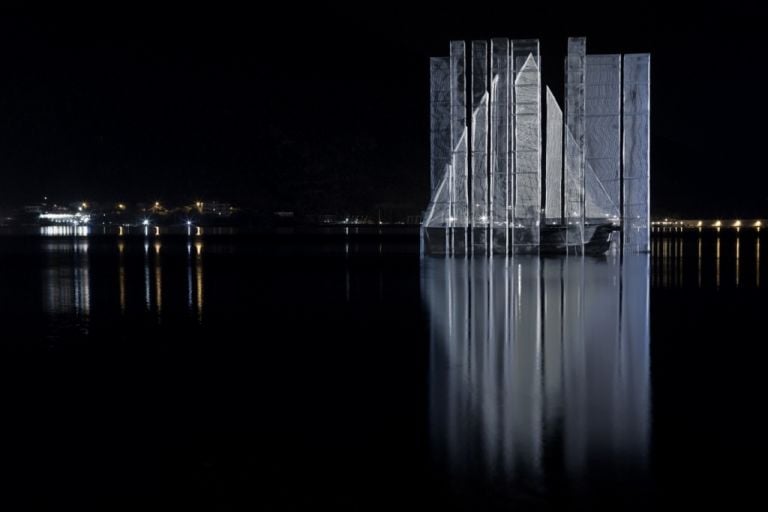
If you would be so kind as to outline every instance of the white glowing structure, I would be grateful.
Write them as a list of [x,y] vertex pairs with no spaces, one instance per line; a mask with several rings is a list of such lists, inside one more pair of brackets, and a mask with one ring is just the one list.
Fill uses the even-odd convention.
[[472,92],[471,155],[471,190],[470,219],[472,227],[471,237],[472,247],[478,247],[482,250],[486,246],[489,221],[488,194],[489,190],[488,161],[488,134],[489,100],[488,75],[487,69],[488,45],[487,41],[472,41],[472,65],[471,88]]
[[539,243],[541,210],[541,87],[539,45],[539,40],[515,40],[512,47],[514,84],[513,91],[513,134],[513,150],[514,202],[513,206],[514,220],[511,226],[513,234],[513,244],[517,251],[531,252],[537,250]]
[[564,180],[563,184],[564,200],[564,222],[567,227],[565,242],[567,246],[580,246],[585,243],[584,228],[585,183],[584,172],[584,135],[586,38],[568,38],[568,51],[565,63],[565,125]]
[[79,212],[74,213],[41,213],[39,217],[41,221],[49,222],[53,224],[64,224],[75,225],[88,224],[90,221],[90,215]]
[[510,62],[510,41],[505,38],[491,39],[491,53],[490,88],[491,92],[490,115],[490,209],[491,247],[504,253],[508,251],[508,228],[511,211],[513,183],[511,173],[512,160],[511,155],[512,141],[511,120],[512,91],[510,86],[512,74]]
[[620,219],[621,133],[621,54],[586,56],[585,96],[585,137],[584,142],[585,164],[585,218],[592,220],[616,220]]
[[463,41],[452,41],[450,45],[450,54],[447,59],[437,58],[431,60],[431,144],[432,166],[431,172],[432,196],[425,226],[432,228],[438,227],[443,230],[441,243],[446,254],[455,252],[462,253],[466,250],[467,235],[466,230],[470,224],[469,220],[468,171],[468,138],[466,118],[466,100],[465,45]]
[[623,111],[624,132],[623,137],[623,180],[624,192],[623,215],[624,219],[623,232],[623,244],[638,252],[648,252],[650,247],[650,54],[629,54],[624,56]]
[[548,252],[581,253],[602,253],[610,246],[611,231],[623,230],[623,248],[632,252],[649,251],[649,180],[650,54],[587,55],[585,37],[568,38],[565,66],[564,111],[552,91],[546,87],[546,118],[542,106],[541,59],[538,40],[511,40],[503,38],[472,42],[467,56],[465,41],[451,41],[449,57],[432,58],[430,63],[431,167],[431,200],[424,217],[422,233],[425,251],[434,254],[459,254],[478,253],[503,254]]
[[448,211],[448,190],[444,179],[449,169],[451,156],[450,135],[450,92],[448,79],[449,73],[449,58],[436,57],[430,59],[431,93],[430,111],[431,115],[430,133],[431,149],[431,186],[433,218],[432,223],[443,225],[447,225]]
[[551,90],[546,87],[546,170],[545,223],[558,224],[562,221],[563,216],[562,201],[563,157],[563,114]]
[[449,71],[450,95],[450,128],[452,155],[449,169],[450,197],[449,204],[450,208],[449,227],[459,229],[452,232],[453,236],[451,242],[454,251],[461,252],[466,249],[466,230],[469,226],[468,159],[468,135],[466,109],[466,68],[465,45],[463,41],[455,41],[450,43],[450,67]]

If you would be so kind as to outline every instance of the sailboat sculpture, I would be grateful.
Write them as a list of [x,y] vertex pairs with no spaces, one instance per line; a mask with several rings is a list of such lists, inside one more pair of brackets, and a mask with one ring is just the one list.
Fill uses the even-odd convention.
[[[565,113],[560,107],[553,92],[546,86],[546,116],[542,138],[542,92],[539,41],[495,38],[489,41],[472,41],[468,68],[464,41],[451,41],[449,57],[431,58],[431,172],[432,196],[422,224],[422,242],[426,254],[604,253],[619,234],[622,248],[632,252],[649,251],[649,186],[650,54],[586,55],[586,38],[569,38],[565,67]],[[467,107],[467,85],[470,91],[470,103]],[[468,84],[466,69],[472,70]],[[542,160],[546,162],[542,177]]]

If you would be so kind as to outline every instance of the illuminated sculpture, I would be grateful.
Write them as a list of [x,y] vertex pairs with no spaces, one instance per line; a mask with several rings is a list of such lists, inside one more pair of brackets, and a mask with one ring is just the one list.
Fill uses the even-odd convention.
[[[546,120],[542,137],[542,101],[541,62],[538,40],[514,40],[495,38],[489,41],[471,41],[469,56],[463,41],[451,41],[449,57],[431,58],[431,199],[422,224],[423,248],[430,254],[499,253],[503,254],[548,252],[575,253],[602,253],[608,249],[612,232],[621,230],[624,250],[643,252],[649,251],[649,184],[650,54],[587,55],[585,38],[569,38],[565,67],[565,107],[564,114],[551,90],[546,88]],[[542,177],[542,157],[545,171]]]

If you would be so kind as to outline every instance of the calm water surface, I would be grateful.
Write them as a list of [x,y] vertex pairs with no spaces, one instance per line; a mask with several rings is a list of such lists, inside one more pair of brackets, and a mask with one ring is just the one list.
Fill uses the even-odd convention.
[[327,505],[344,510],[390,509],[411,506],[452,510],[645,509],[663,504],[743,506],[759,495],[766,445],[763,415],[767,308],[765,241],[756,232],[657,233],[651,255],[572,258],[432,258],[419,256],[417,235],[136,237],[0,236],[0,319],[3,324],[3,494],[21,497],[29,506],[132,507],[149,505],[213,509],[304,509]]

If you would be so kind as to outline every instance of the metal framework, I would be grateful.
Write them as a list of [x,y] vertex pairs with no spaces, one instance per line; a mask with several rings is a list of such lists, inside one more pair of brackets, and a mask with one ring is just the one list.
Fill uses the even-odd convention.
[[586,55],[584,141],[585,163],[585,218],[598,220],[618,220],[620,216],[620,200],[621,80],[621,55]]
[[586,62],[586,38],[568,38],[568,50],[565,66],[565,118],[566,130],[564,163],[565,167],[564,190],[564,221],[568,227],[566,244],[570,246],[575,245],[583,245],[585,241],[584,234],[584,168],[585,164],[584,153],[585,72]]
[[[431,200],[423,221],[425,247],[429,253],[458,254],[485,252],[506,254],[538,252],[543,247],[573,254],[607,249],[613,229],[623,230],[622,245],[638,252],[649,251],[649,184],[650,54],[627,54],[587,55],[585,37],[568,38],[565,66],[564,110],[551,90],[546,88],[546,141],[542,137],[542,91],[539,41],[496,38],[486,41],[472,41],[468,57],[464,41],[451,41],[449,56],[430,59]],[[546,172],[542,177],[543,158]]]
[[[465,46],[464,41],[453,41],[450,45],[450,121],[452,152],[452,161],[450,169],[450,181],[451,185],[449,226],[455,228],[465,228],[469,227],[468,190],[468,137],[466,107],[466,76],[465,69],[466,65]],[[454,243],[459,242],[454,236]]]
[[491,70],[490,140],[490,211],[492,234],[492,251],[503,253],[509,252],[508,235],[509,217],[511,213],[513,182],[510,178],[511,171],[512,127],[511,106],[512,102],[510,53],[511,45],[507,38],[491,39]]
[[514,166],[514,206],[513,237],[515,250],[528,252],[538,248],[540,237],[541,173],[541,101],[539,40],[514,40],[512,49],[514,72]]
[[431,132],[430,136],[431,152],[431,191],[433,199],[428,220],[430,225],[448,227],[449,207],[449,194],[447,180],[451,163],[450,99],[449,76],[449,59],[445,57],[432,57],[430,61],[430,124]]
[[487,230],[489,223],[488,198],[488,134],[489,106],[488,69],[488,43],[484,41],[472,41],[472,71],[471,80],[472,102],[471,143],[472,148],[471,157],[471,191],[470,220],[472,228],[472,246],[475,251],[484,251],[487,246]]
[[562,197],[563,162],[563,114],[551,90],[547,86],[546,91],[546,182],[545,201],[545,223],[561,223],[563,218]]
[[623,174],[624,186],[623,221],[624,245],[634,252],[648,252],[650,248],[650,75],[650,54],[629,54],[624,56],[624,74],[623,117],[624,128],[623,141]]

